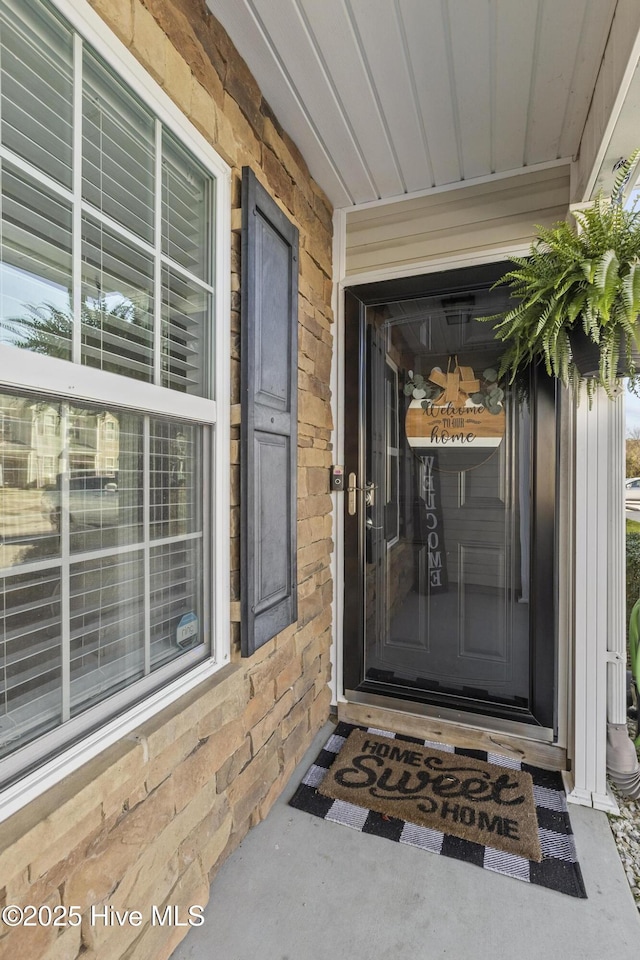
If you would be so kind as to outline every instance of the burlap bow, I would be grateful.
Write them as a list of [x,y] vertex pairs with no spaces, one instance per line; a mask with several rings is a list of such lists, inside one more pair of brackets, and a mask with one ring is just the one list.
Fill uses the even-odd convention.
[[439,402],[456,404],[466,402],[462,395],[469,396],[479,391],[481,382],[474,376],[474,370],[470,367],[465,367],[458,365],[457,358],[453,370],[447,370],[446,374],[435,368],[429,373],[429,380],[444,389],[444,393]]

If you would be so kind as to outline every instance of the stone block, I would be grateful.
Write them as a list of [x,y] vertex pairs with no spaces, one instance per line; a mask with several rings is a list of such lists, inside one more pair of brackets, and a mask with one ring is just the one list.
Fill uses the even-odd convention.
[[133,9],[132,0],[89,0],[90,4],[125,45],[129,46],[133,36]]
[[164,84],[165,90],[174,102],[188,117],[191,113],[192,93],[192,77],[191,70],[188,64],[172,43],[168,43],[166,49]]
[[190,756],[186,758],[174,772],[176,803],[176,811],[181,810],[191,797],[195,794],[207,783],[214,780],[217,771],[242,744],[245,736],[242,719],[237,718],[200,743]]
[[319,591],[317,589],[310,597],[306,597],[298,606],[298,623],[306,623],[318,615],[322,610],[324,605]]
[[[37,958],[44,957],[57,939],[58,929],[42,924],[31,927],[22,927],[10,928],[0,922],[0,960],[22,960],[22,958]],[[47,906],[52,908],[60,904],[60,897],[57,889],[47,899],[35,904],[37,906]]]
[[251,760],[252,754],[250,737],[247,736],[240,747],[222,766],[216,775],[216,788],[219,793],[224,794],[231,782],[238,776]]
[[283,719],[292,707],[294,701],[293,697],[293,693],[291,689],[287,689],[285,692],[275,704],[270,712],[251,729],[250,733],[252,749],[254,756],[258,753],[267,742],[275,731],[277,731]]
[[250,699],[243,713],[242,720],[245,733],[249,734],[258,722],[260,722],[273,707],[275,692],[273,680],[268,680],[263,688],[256,692],[254,696]]
[[[203,848],[218,832],[225,821],[231,822],[230,809],[226,797],[218,795],[214,800],[213,804],[203,817],[199,818],[192,830],[183,838],[178,847],[178,858],[181,875],[191,863],[200,856]],[[206,867],[207,873],[211,864]]]
[[[233,167],[239,166],[238,160],[240,150],[233,125],[229,117],[227,116],[223,107],[218,116],[216,148],[226,162]],[[240,306],[238,297],[237,299],[238,307]],[[235,303],[232,297],[232,305]]]
[[263,145],[262,154],[262,163],[271,191],[276,197],[282,201],[289,211],[292,211],[294,203],[295,185],[279,159],[272,150]]
[[302,669],[300,658],[294,657],[276,679],[276,691],[275,696],[278,701],[287,690],[291,688],[299,677]]
[[281,749],[284,766],[295,766],[307,748],[310,741],[309,726],[308,722],[304,722],[293,728],[286,740],[283,741]]
[[330,555],[329,542],[324,540],[311,543],[298,549],[298,562],[299,568],[304,568],[310,564],[318,561],[328,559]]
[[[235,142],[238,148],[237,156],[240,162],[240,152],[245,151],[247,163],[253,162],[256,168],[256,174],[262,179],[261,163],[262,151],[261,145],[255,134],[253,129],[235,100],[229,94],[225,93],[222,111],[225,118],[231,126]],[[238,161],[238,167],[242,164]]]
[[233,815],[234,828],[244,823],[258,811],[260,805],[279,773],[279,761],[276,743],[265,747],[233,782],[228,789],[228,796]]
[[304,392],[299,397],[299,419],[301,423],[325,428],[330,432],[333,428],[332,414],[330,405],[324,401],[308,393]]
[[233,822],[230,812],[219,825],[213,834],[203,837],[197,836],[197,849],[199,858],[203,869],[208,876],[209,872],[213,869],[221,857],[230,838]]
[[192,74],[190,120],[214,146],[217,142],[217,112],[215,103],[206,88]]
[[321,298],[323,307],[325,303],[324,296],[324,283],[326,276],[307,250],[301,250],[300,262],[301,276],[315,294]]
[[136,769],[140,769],[145,759],[141,745],[125,741],[120,741],[107,749],[30,803],[0,825],[0,876],[9,880],[24,869],[46,849],[52,836],[68,833],[72,826],[90,814],[93,809],[100,806],[103,796],[111,783],[130,779]]
[[32,884],[29,873],[29,867],[25,868],[6,881],[0,891],[0,906],[13,903],[25,901],[29,898],[25,896],[31,888]]
[[295,645],[292,640],[286,641],[281,640],[275,649],[272,648],[268,657],[256,665],[251,667],[248,673],[252,691],[258,692],[267,688],[270,682],[274,680],[291,661],[295,656]]
[[106,899],[115,888],[126,871],[139,857],[145,848],[173,818],[175,810],[173,782],[170,778],[133,811],[129,812],[115,827],[93,847],[88,848],[86,859],[72,872],[64,889],[65,904],[78,904],[84,910],[92,904]]
[[224,88],[229,97],[233,99],[251,127],[256,137],[262,139],[264,120],[261,110],[262,94],[259,87],[245,62],[240,56],[236,55],[228,60],[225,77]]
[[62,862],[67,874],[72,863],[83,858],[86,848],[100,829],[102,824],[102,810],[100,806],[96,806],[83,818],[72,825],[64,834],[59,836],[53,835],[50,842],[39,851],[32,859],[29,868],[29,876],[32,884]]
[[150,12],[139,2],[135,2],[133,8],[133,39],[131,45],[132,51],[142,63],[147,71],[160,83],[164,84],[167,47],[171,45],[165,33]]
[[312,184],[314,195],[314,209],[319,219],[330,236],[333,237],[333,208],[326,196],[316,184]]
[[325,467],[309,467],[307,470],[307,482],[309,494],[311,496],[321,495],[329,491],[329,473]]
[[330,385],[316,376],[314,372],[309,373],[311,374],[299,373],[298,381],[300,389],[309,393],[317,397],[325,402],[330,403],[331,397],[331,392]]
[[[154,926],[148,925],[120,960],[168,960],[190,928],[186,926],[171,926],[158,924]],[[188,916],[188,908],[193,905],[205,906],[209,898],[209,880],[203,875],[200,863],[196,860],[179,879],[162,904],[157,904],[161,916],[166,906],[179,907],[179,920],[186,923]],[[96,960],[114,960],[113,955],[97,954]]]
[[199,738],[206,734],[198,725],[208,716],[214,716],[216,724],[230,707],[228,701],[243,702],[248,693],[243,666],[239,664],[229,664],[170,705],[136,730],[137,734],[145,740],[150,761],[157,756],[169,745],[185,734],[197,729]]
[[322,690],[312,704],[309,712],[311,731],[313,737],[329,718],[331,701],[331,692],[328,686],[324,686]]
[[299,350],[311,359],[315,360],[316,355],[319,343],[318,339],[303,325],[300,330],[299,343]]
[[319,379],[328,383],[330,379],[333,353],[331,346],[320,340],[316,353],[315,364],[315,376]]
[[303,519],[315,516],[321,516],[328,513],[332,510],[332,502],[330,494],[313,497],[298,501],[298,519]]
[[[308,712],[315,695],[312,689],[313,685],[313,678],[309,678],[309,682],[303,695],[295,702],[293,707],[283,719],[280,731],[282,740],[285,741],[290,735],[294,728],[301,725],[308,729],[309,725],[308,718]],[[297,683],[303,680],[307,681],[307,677],[300,677],[298,682],[294,685],[294,700],[296,700],[297,693]]]
[[266,117],[264,122],[263,133],[263,141],[273,152],[282,164],[286,172],[298,189],[304,191],[311,197],[312,191],[305,182],[306,163],[299,164],[298,155],[296,157],[270,118]]
[[60,930],[59,934],[50,946],[43,960],[75,960],[81,949],[81,926],[74,926]]

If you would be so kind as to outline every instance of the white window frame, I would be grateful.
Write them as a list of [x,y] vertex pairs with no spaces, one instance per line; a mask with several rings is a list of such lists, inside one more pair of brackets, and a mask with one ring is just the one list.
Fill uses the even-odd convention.
[[[0,792],[0,822],[226,665],[230,657],[230,625],[229,618],[230,568],[229,518],[230,502],[230,310],[231,170],[210,145],[85,0],[49,0],[76,31],[102,57],[215,179],[213,339],[215,343],[212,376],[215,387],[215,400],[189,395],[180,392],[0,344],[0,387],[49,394],[74,402],[84,400],[213,426],[209,494],[204,505],[212,529],[211,582],[203,584],[206,605],[211,611],[210,655],[191,670],[171,680],[134,706],[123,706],[131,694],[131,686],[108,700],[110,714],[123,701],[122,712],[73,745],[57,752],[35,770]],[[75,90],[74,136],[79,139],[78,111],[82,109],[80,90]],[[75,203],[74,243],[79,243],[82,204]],[[42,174],[35,178],[68,198],[69,192]],[[74,193],[77,197],[81,188],[80,164],[75,165]],[[74,307],[80,303],[80,276],[74,275]],[[77,59],[83,45],[76,36],[74,54]],[[53,748],[57,730],[45,736]],[[58,727],[61,744],[66,737],[66,731]],[[23,168],[33,177],[33,169],[26,163]],[[188,663],[189,653],[180,662]]]

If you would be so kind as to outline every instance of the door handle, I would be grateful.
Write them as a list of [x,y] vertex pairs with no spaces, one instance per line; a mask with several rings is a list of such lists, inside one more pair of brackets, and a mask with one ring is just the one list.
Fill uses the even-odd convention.
[[356,474],[353,472],[348,475],[348,482],[347,491],[348,499],[347,503],[348,513],[351,517],[357,513],[357,492],[361,491],[365,493],[365,503],[367,507],[373,507],[375,504],[375,483],[371,482],[366,483],[364,487],[358,487],[356,481]]

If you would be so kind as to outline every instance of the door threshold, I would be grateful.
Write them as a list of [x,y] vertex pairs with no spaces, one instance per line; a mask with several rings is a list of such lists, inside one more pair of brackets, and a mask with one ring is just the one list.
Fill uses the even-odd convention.
[[537,766],[557,770],[568,770],[566,749],[553,742],[553,731],[542,727],[494,718],[478,716],[455,710],[357,691],[346,690],[347,701],[338,703],[338,718],[354,724],[392,730],[397,733],[466,748],[483,750],[516,758]]

